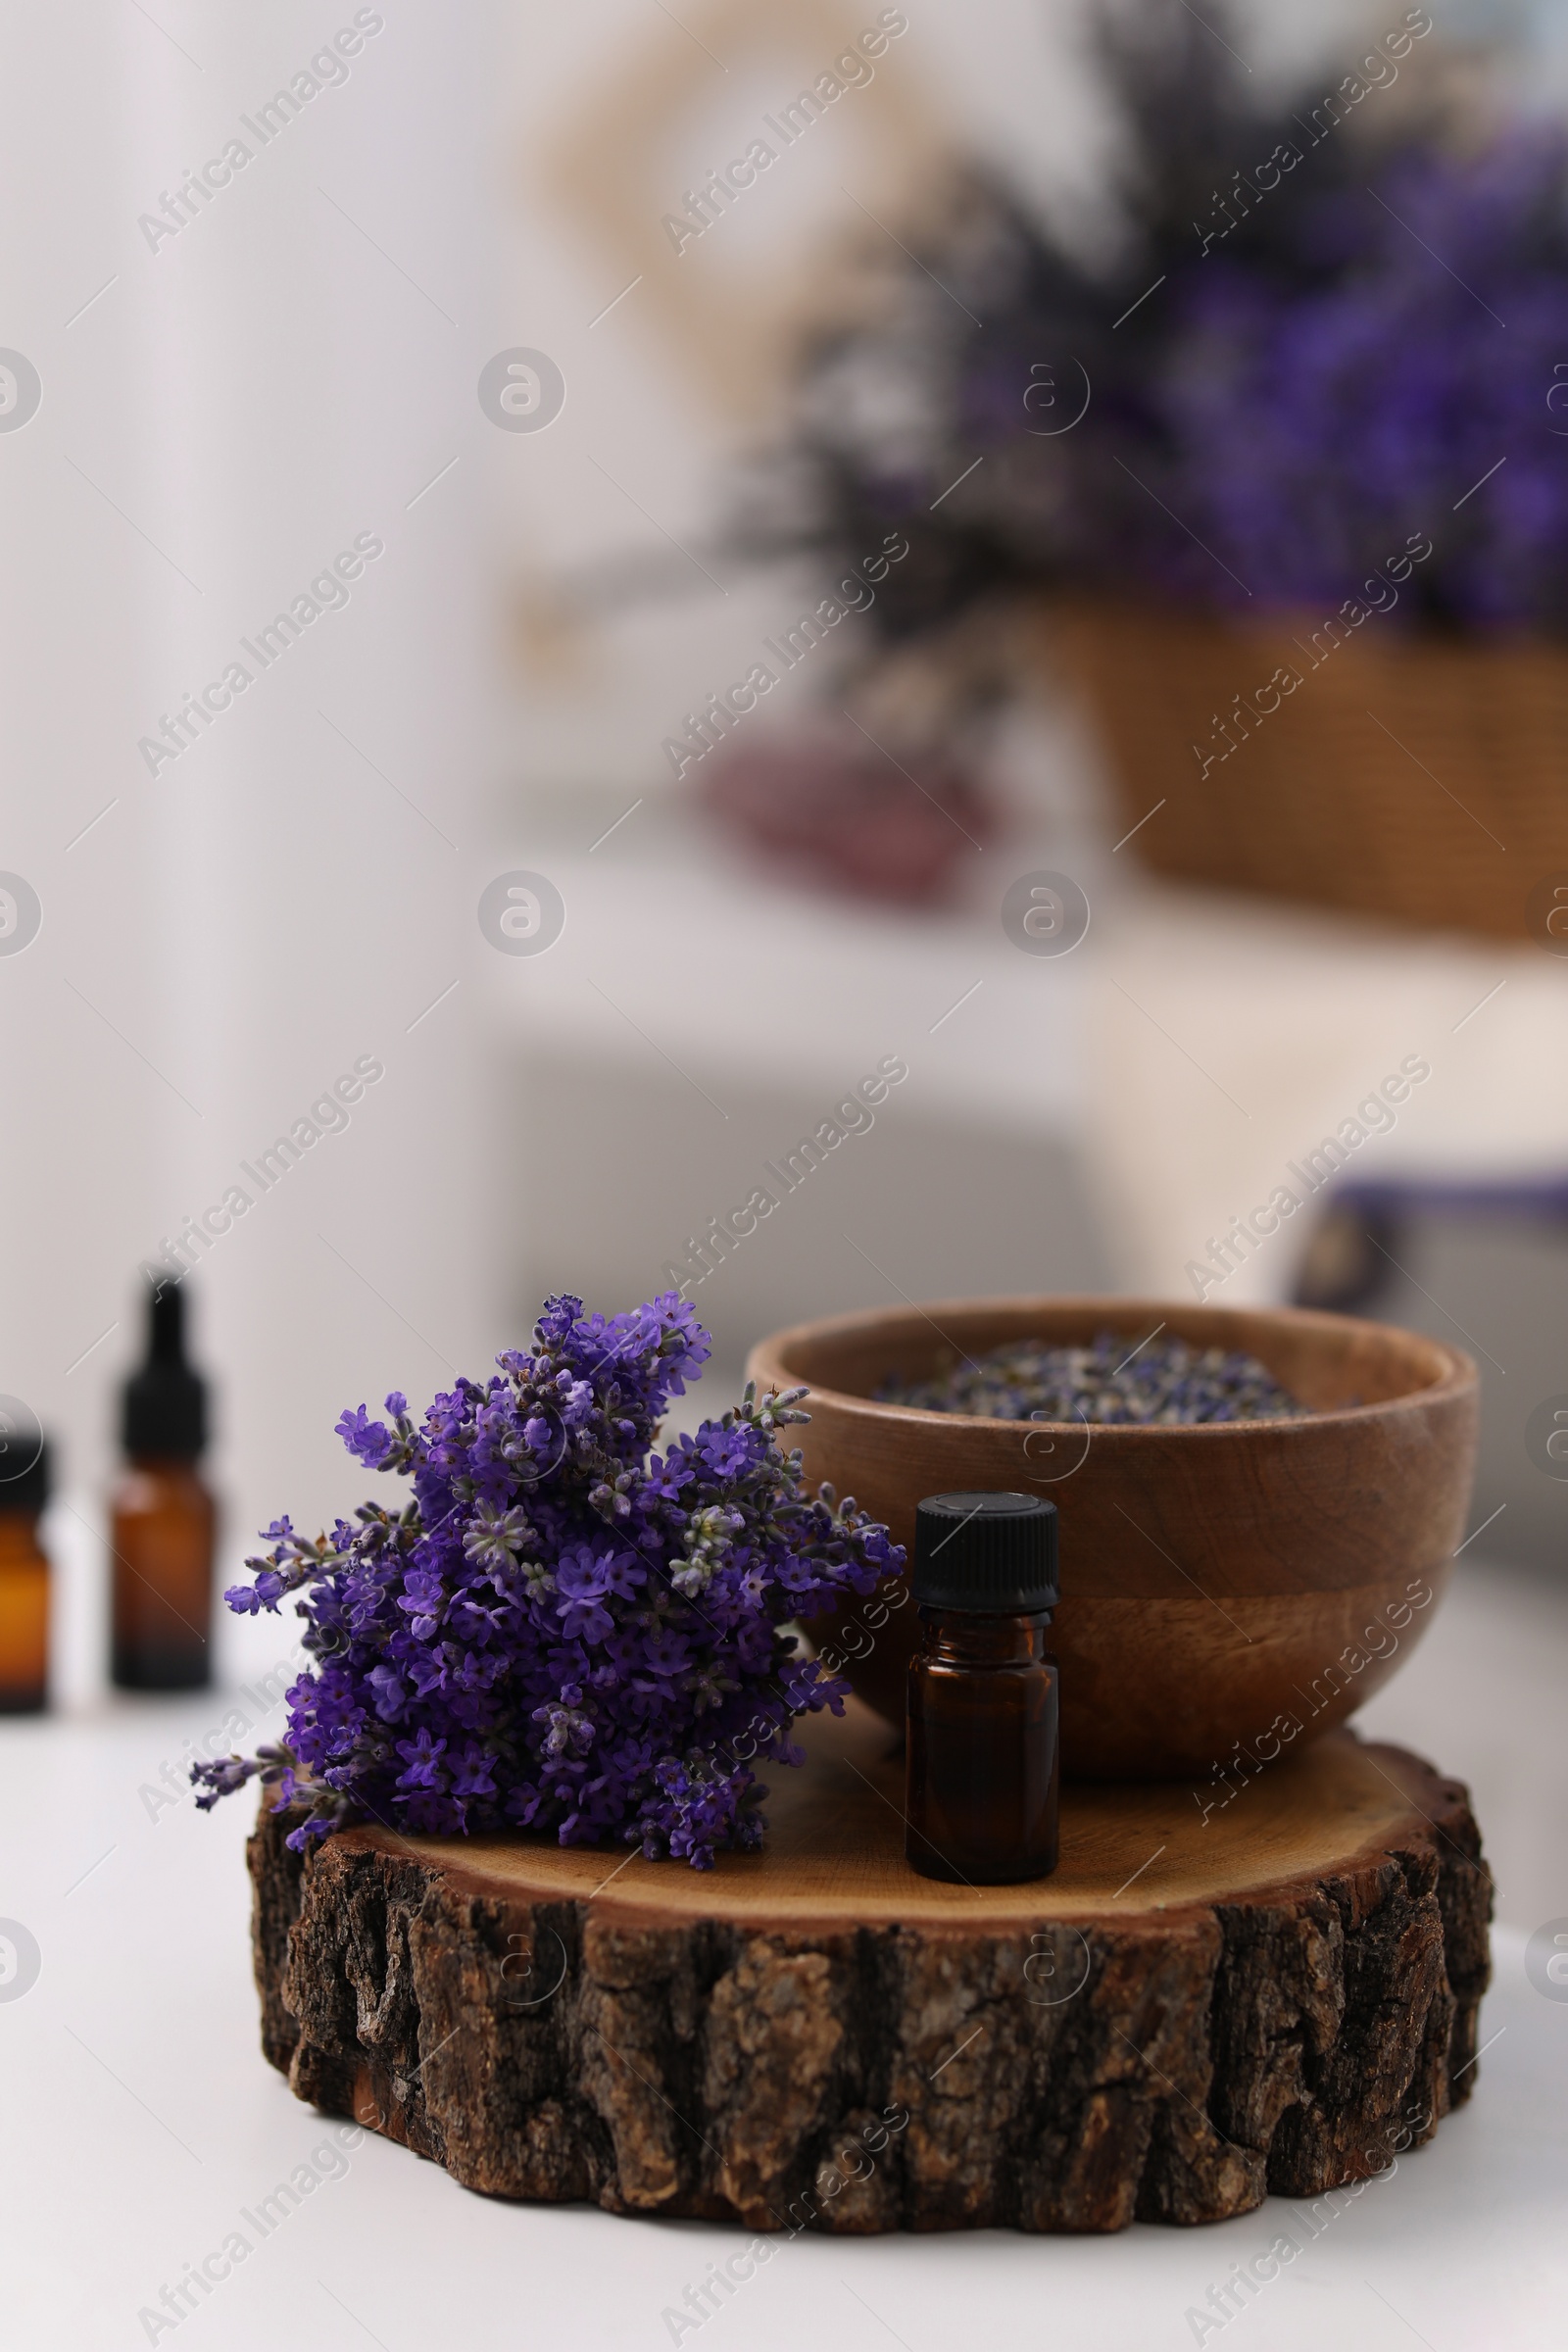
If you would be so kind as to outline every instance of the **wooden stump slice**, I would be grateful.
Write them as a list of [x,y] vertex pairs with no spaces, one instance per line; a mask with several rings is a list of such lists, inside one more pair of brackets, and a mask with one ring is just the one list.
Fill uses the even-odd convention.
[[1336,1733],[1270,1765],[1205,1818],[1193,1790],[1173,1784],[1066,1788],[1059,1871],[1033,1885],[977,1889],[921,1879],[903,1859],[902,1771],[884,1723],[856,1703],[805,1727],[806,1768],[772,1772],[766,1848],[710,1870],[525,1838],[414,1839],[369,1827],[338,1833],[303,1861],[284,1844],[289,1816],[264,1813],[250,1846],[264,2050],[301,2098],[383,2132],[487,2193],[781,2229],[1107,2230],[1137,2220],[1200,2224],[1252,2209],[1270,2192],[1308,2198],[1383,2172],[1474,2088],[1477,2011],[1487,1980],[1491,1886],[1463,1788],[1404,1751]]

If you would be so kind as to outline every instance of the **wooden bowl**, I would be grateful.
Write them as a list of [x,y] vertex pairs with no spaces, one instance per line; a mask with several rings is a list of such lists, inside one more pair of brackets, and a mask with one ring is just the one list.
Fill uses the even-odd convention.
[[[797,1433],[808,1477],[852,1495],[909,1546],[919,1497],[951,1490],[1013,1490],[1050,1495],[1059,1505],[1062,1600],[1053,1626],[1061,1671],[1063,1770],[1081,1779],[1197,1778],[1220,1800],[1275,1755],[1345,1721],[1409,1652],[1447,1584],[1469,1505],[1476,1447],[1479,1383],[1472,1359],[1442,1342],[1394,1327],[1303,1309],[1232,1310],[1164,1301],[1071,1297],[960,1300],[846,1315],[783,1330],[753,1348],[748,1375],[766,1388],[808,1387],[810,1421]],[[1158,1427],[1030,1423],[938,1413],[871,1400],[885,1378],[925,1379],[1013,1339],[1084,1344],[1102,1331],[1125,1336],[1129,1349],[1157,1327],[1192,1344],[1248,1350],[1311,1411],[1301,1419]],[[913,1603],[890,1609],[881,1595],[807,1627],[865,1701],[902,1727],[906,1666],[917,1633]]]

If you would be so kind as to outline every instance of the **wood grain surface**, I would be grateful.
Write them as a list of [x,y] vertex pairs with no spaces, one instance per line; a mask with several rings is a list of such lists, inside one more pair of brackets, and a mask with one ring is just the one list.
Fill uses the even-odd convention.
[[284,1845],[285,1818],[263,1815],[251,1847],[264,2048],[301,2097],[374,2127],[489,2193],[734,2221],[755,2230],[1116,2229],[1137,2218],[1193,2224],[1250,2209],[1271,2189],[1301,2197],[1373,2177],[1474,2088],[1476,2013],[1486,1979],[1490,1885],[1463,1790],[1406,1752],[1331,1734],[1231,1788],[1082,1786],[1064,1792],[1060,1869],[1035,1885],[978,1889],[921,1879],[903,1861],[902,1772],[880,1719],[856,1704],[807,1727],[808,1766],[776,1775],[764,1851],[721,1858],[713,1871],[528,1839],[411,1839],[371,1827],[340,1833],[303,1862]]
[[[956,1300],[842,1316],[777,1333],[754,1348],[747,1372],[765,1387],[807,1386],[810,1422],[797,1432],[808,1478],[851,1494],[909,1546],[918,1498],[938,1491],[1017,1490],[1054,1498],[1060,1514],[1061,1601],[1052,1636],[1062,1665],[1063,1771],[1083,1777],[1193,1777],[1291,1713],[1307,1739],[1343,1723],[1410,1651],[1440,1601],[1464,1534],[1474,1471],[1479,1390],[1472,1360],[1444,1343],[1395,1327],[1298,1309],[1223,1309],[1163,1300],[1046,1297]],[[873,1400],[871,1391],[890,1375],[916,1380],[1023,1337],[1078,1345],[1104,1331],[1125,1336],[1129,1349],[1157,1330],[1197,1345],[1248,1350],[1312,1410],[1299,1419],[1188,1426],[1041,1424],[922,1411]],[[824,1616],[807,1630],[843,1656],[842,1671],[865,1700],[900,1725],[914,1611],[892,1615],[865,1647]]]

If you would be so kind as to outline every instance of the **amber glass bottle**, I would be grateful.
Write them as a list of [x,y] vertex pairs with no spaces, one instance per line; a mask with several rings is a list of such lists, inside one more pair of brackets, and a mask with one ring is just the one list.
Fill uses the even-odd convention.
[[926,1877],[972,1885],[1021,1882],[1047,1876],[1057,1864],[1058,1764],[1058,1672],[1045,1641],[1057,1594],[1055,1504],[1019,1494],[968,1492],[930,1496],[917,1507],[912,1588],[920,1613],[920,1644],[910,1662],[907,1690],[906,1857]]
[[33,1456],[23,1470],[7,1478],[0,1468],[0,1714],[39,1711],[46,1705],[50,1603],[50,1563],[39,1542],[38,1521],[49,1497],[49,1459],[47,1446],[40,1438],[24,1449]]
[[168,1279],[150,1293],[148,1360],[124,1387],[122,1434],[127,1462],[112,1497],[112,1674],[115,1685],[128,1690],[167,1690],[199,1688],[209,1682],[216,1508],[197,1467],[207,1437],[206,1387],[184,1357],[184,1292]]

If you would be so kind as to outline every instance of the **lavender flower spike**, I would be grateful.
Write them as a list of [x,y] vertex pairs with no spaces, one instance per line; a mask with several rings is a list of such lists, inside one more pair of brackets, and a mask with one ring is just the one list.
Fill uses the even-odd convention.
[[311,1665],[292,1686],[286,1745],[193,1768],[204,1809],[256,1777],[308,1809],[288,1838],[297,1850],[356,1817],[417,1833],[464,1834],[513,1827],[551,1832],[563,1844],[619,1840],[707,1869],[719,1849],[759,1845],[762,1788],[733,1754],[742,1735],[775,1764],[800,1760],[789,1732],[796,1713],[841,1707],[846,1685],[801,1655],[784,1623],[866,1592],[904,1562],[884,1528],[829,1493],[805,1493],[799,1452],[781,1452],[775,1433],[804,1418],[797,1391],[743,1401],[660,1453],[652,1450],[664,1408],[708,1359],[709,1340],[690,1305],[670,1292],[625,1315],[587,1315],[575,1297],[547,1299],[529,1351],[508,1350],[486,1383],[461,1379],[414,1426],[401,1394],[387,1396],[383,1421],[361,1406],[342,1415],[338,1432],[361,1464],[413,1479],[413,1496],[400,1508],[369,1502],[312,1542],[279,1519],[228,1604],[239,1612],[273,1611],[294,1592]]

